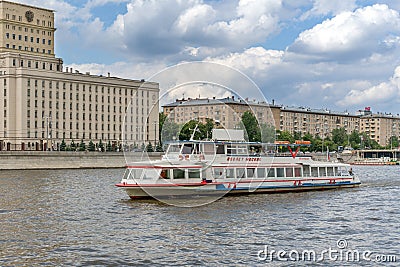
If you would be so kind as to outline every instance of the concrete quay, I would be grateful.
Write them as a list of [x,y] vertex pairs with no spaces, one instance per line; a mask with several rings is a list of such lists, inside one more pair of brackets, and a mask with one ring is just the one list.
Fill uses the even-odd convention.
[[[14,170],[37,169],[77,169],[100,168],[124,168],[126,164],[124,153],[120,152],[70,152],[48,151],[2,151],[0,154],[0,170]],[[140,152],[130,153],[128,157],[129,161],[140,160],[142,155],[141,151]],[[153,160],[161,158],[161,153],[155,152],[153,153],[148,153],[150,159]],[[147,152],[145,155],[147,160]]]

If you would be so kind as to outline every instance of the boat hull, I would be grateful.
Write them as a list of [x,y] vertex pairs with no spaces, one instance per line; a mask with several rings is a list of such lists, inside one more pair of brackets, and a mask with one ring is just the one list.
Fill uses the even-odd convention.
[[255,187],[245,186],[241,186],[237,184],[233,185],[226,183],[214,183],[195,185],[186,185],[182,186],[176,185],[167,186],[135,185],[131,185],[117,184],[118,187],[124,188],[126,192],[131,199],[150,198],[186,197],[205,196],[220,196],[240,194],[267,194],[280,193],[299,192],[319,190],[326,190],[344,188],[351,188],[358,187],[361,183],[358,181],[344,181],[344,182],[316,184],[306,183],[294,185],[262,185]]

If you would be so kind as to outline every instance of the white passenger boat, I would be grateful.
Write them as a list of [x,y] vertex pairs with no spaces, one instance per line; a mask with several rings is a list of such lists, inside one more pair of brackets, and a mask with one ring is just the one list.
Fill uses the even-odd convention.
[[[152,197],[157,198],[187,196],[238,194],[291,192],[355,187],[360,185],[360,180],[352,171],[350,165],[344,163],[315,161],[309,156],[297,156],[300,146],[307,145],[302,142],[296,142],[296,144],[281,143],[275,144],[266,144],[233,140],[228,141],[215,139],[211,141],[181,141],[171,142],[161,160],[143,162],[129,163],[122,181],[115,185],[126,190],[131,199]],[[286,144],[290,151],[289,156],[277,156],[273,149]]]

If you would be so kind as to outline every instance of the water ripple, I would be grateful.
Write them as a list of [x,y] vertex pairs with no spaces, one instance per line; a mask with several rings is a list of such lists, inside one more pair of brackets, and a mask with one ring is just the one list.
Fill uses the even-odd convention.
[[[265,195],[255,195],[236,197],[227,197],[208,205],[195,208],[177,208],[153,200],[131,201],[122,190],[114,187],[124,173],[122,169],[98,170],[76,170],[0,172],[0,217],[2,224],[0,239],[0,266],[6,266],[175,266],[254,266],[267,264],[257,258],[257,253],[265,247],[275,250],[311,250],[320,251],[331,248],[337,248],[337,241],[345,238],[350,249],[369,250],[378,253],[400,253],[400,238],[398,230],[400,223],[400,170],[399,166],[361,167],[352,168],[363,180],[363,185],[357,189]],[[332,262],[295,262],[301,266],[325,266]],[[287,266],[287,262],[276,262],[272,266]],[[351,266],[345,262],[340,262],[339,266]],[[374,266],[368,262],[363,262],[363,266]]]

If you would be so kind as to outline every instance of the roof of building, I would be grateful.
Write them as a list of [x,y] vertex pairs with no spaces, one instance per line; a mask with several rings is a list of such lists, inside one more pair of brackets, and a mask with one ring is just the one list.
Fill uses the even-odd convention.
[[193,98],[183,99],[176,99],[176,101],[168,104],[163,105],[162,107],[167,107],[188,106],[209,105],[227,104],[246,105],[255,106],[253,105],[265,106],[269,107],[271,105],[263,101],[261,102],[251,101],[247,99],[235,99],[234,97],[218,98],[213,97],[214,98],[199,98],[191,99]]

